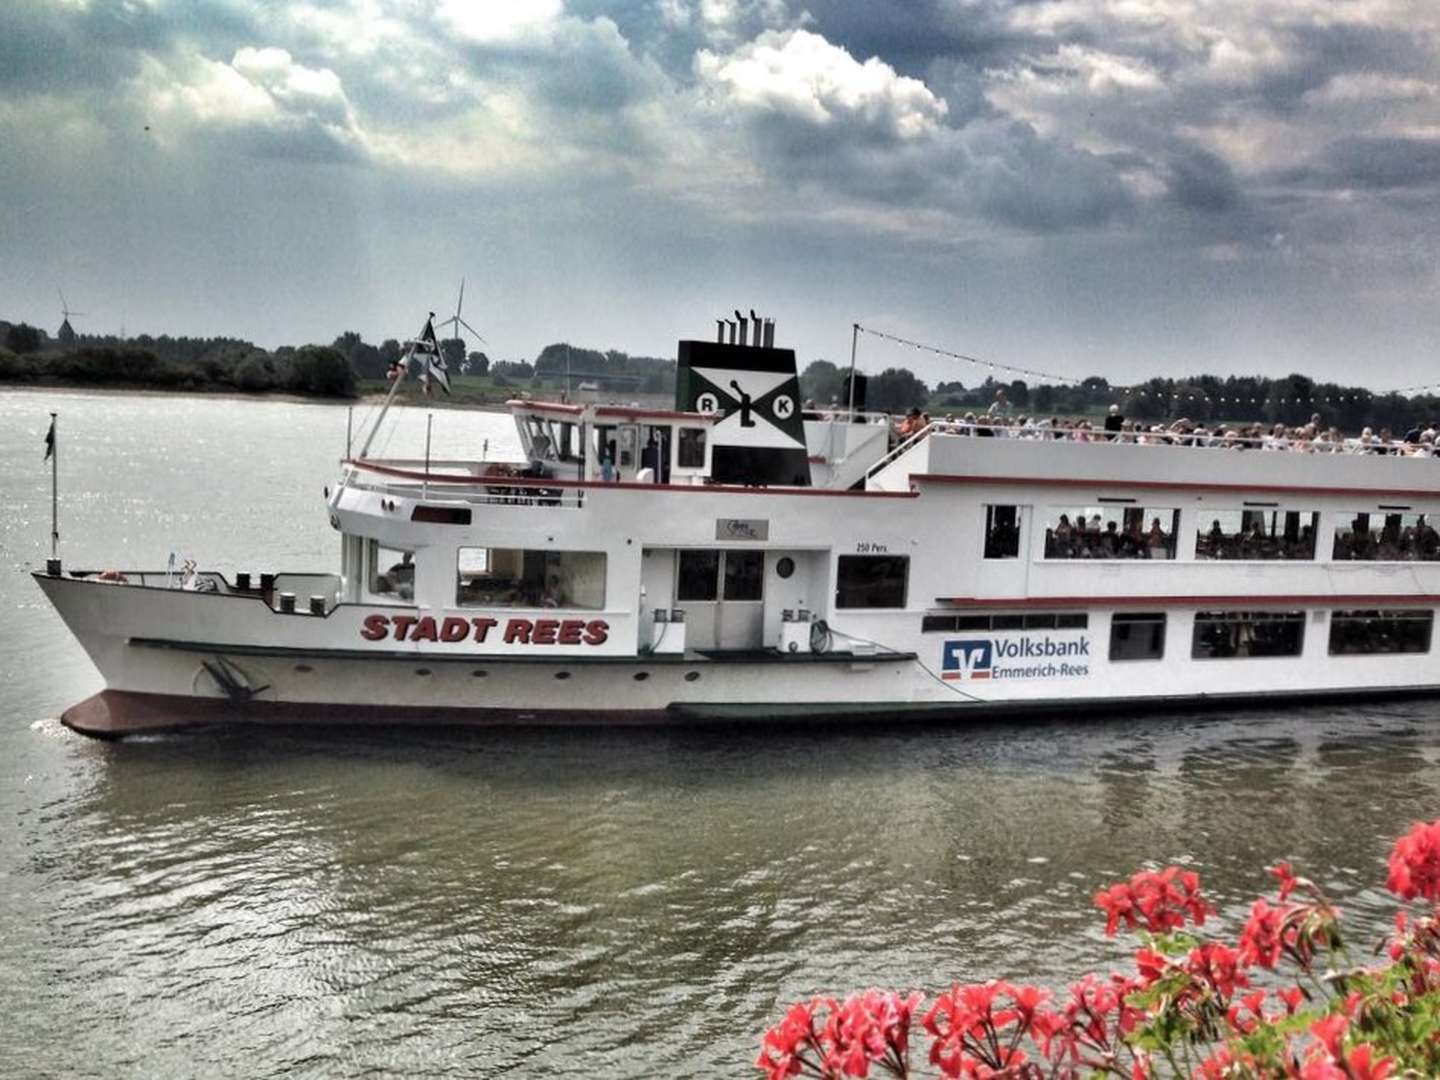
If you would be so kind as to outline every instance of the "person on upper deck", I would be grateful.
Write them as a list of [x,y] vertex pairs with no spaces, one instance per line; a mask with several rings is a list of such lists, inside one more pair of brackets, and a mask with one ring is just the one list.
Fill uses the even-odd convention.
[[1104,424],[1105,438],[1111,440],[1116,439],[1122,431],[1125,421],[1118,404],[1112,403],[1108,409]]

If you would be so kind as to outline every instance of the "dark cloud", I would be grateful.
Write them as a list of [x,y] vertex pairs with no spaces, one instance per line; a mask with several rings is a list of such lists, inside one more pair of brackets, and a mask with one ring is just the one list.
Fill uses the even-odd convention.
[[1199,147],[1189,146],[1179,150],[1170,156],[1167,168],[1170,198],[1181,208],[1209,214],[1233,213],[1243,202],[1242,190],[1230,165],[1219,155]]
[[1042,139],[1027,124],[1011,123],[988,130],[969,142],[973,169],[955,180],[961,188],[973,189],[979,206],[991,220],[1029,232],[1060,232],[1103,224],[1131,208],[1131,197],[1108,163],[1094,155]]
[[1332,186],[1356,187],[1382,190],[1440,186],[1440,139],[1353,136],[1334,141],[1324,152],[1319,173],[1311,175],[1328,180]]

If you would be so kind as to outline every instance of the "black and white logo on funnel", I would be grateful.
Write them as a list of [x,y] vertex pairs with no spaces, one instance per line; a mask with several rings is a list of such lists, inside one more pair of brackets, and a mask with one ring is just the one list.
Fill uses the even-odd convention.
[[[804,448],[804,443],[785,431],[781,426],[791,421],[795,413],[796,378],[793,372],[776,372],[694,367],[690,371],[702,381],[701,388],[694,400],[697,411],[718,411],[725,414],[715,427],[721,445],[785,449]],[[716,409],[706,408],[712,401],[717,405]]]

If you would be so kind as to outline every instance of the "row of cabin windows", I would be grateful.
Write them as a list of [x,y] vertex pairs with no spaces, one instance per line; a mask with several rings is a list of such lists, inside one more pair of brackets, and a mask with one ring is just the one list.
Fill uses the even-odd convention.
[[[1225,612],[1196,612],[1192,631],[1191,652],[1192,659],[1215,659],[1300,656],[1304,648],[1305,612]],[[1329,655],[1356,655],[1428,653],[1431,645],[1434,611],[1407,609],[1383,610],[1335,610],[1329,619]],[[923,618],[922,630],[948,632],[1047,629],[1084,629],[1089,623],[1085,613],[931,615]],[[1114,613],[1110,627],[1109,660],[1114,661],[1162,659],[1165,652],[1167,617],[1165,612]]]
[[[1047,507],[1043,511],[1043,559],[1175,559],[1181,516],[1180,508],[1110,503],[1086,506]],[[1272,508],[1199,511],[1201,522],[1195,531],[1195,560],[1315,560],[1321,515],[1316,511],[1291,511]],[[1338,561],[1440,561],[1440,534],[1424,514],[1397,512],[1357,513],[1334,529],[1329,558]],[[986,559],[1018,558],[1028,506],[986,505],[983,552]]]
[[[669,428],[661,425],[642,425],[650,428],[648,434],[641,431],[642,424],[594,424],[590,432],[588,452],[598,461],[608,458],[617,468],[626,469],[647,465],[659,473],[669,471]],[[579,464],[588,450],[578,422],[528,414],[524,419],[533,457],[545,461]],[[704,467],[707,430],[703,428],[679,427],[675,463],[679,468],[698,469]]]
[[[460,607],[521,608],[547,607],[589,610],[603,610],[605,599],[606,553],[499,548],[461,547],[457,553],[456,582],[456,605]],[[393,595],[402,600],[414,600],[414,551],[386,547],[371,540],[367,554],[367,582],[371,594]]]

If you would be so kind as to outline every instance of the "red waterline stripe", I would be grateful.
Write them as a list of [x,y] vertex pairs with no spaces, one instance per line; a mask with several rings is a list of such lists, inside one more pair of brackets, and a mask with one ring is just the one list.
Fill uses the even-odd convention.
[[740,485],[684,485],[642,484],[630,482],[595,482],[501,476],[467,477],[403,470],[376,464],[366,460],[348,459],[342,463],[364,470],[414,481],[427,481],[432,485],[476,486],[499,489],[520,488],[546,489],[621,490],[674,493],[696,493],[818,497],[848,497],[904,499],[918,498],[918,492],[862,491],[783,487],[752,487]]

